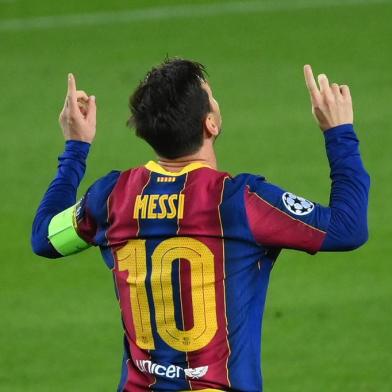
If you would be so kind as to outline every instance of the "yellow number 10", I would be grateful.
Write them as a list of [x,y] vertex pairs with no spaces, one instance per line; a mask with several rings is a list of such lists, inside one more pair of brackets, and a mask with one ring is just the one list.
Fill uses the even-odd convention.
[[[185,352],[198,350],[207,345],[213,338],[217,330],[215,287],[214,256],[208,247],[200,241],[186,237],[176,237],[165,240],[158,245],[151,256],[152,267],[151,280],[151,285],[155,311],[157,330],[162,339],[174,349]],[[138,346],[144,349],[155,349],[151,325],[150,311],[145,283],[147,272],[145,240],[130,240],[125,246],[117,251],[117,257],[119,271],[128,271],[129,273],[127,281],[130,287],[130,298],[133,318]],[[191,285],[194,323],[192,328],[188,330],[180,330],[176,327],[172,283],[172,263],[179,259],[189,260],[191,273]]]

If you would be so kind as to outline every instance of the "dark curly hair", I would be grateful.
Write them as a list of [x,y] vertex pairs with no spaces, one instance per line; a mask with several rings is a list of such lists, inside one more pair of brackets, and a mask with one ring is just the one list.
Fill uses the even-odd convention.
[[151,69],[130,98],[129,105],[131,112],[131,116],[127,122],[128,126],[135,127],[137,136],[145,140],[162,157],[173,159],[194,153],[200,148],[203,142],[203,121],[210,110],[210,106],[208,94],[202,87],[202,83],[206,81],[206,69],[201,63],[183,59],[167,59],[160,65]]

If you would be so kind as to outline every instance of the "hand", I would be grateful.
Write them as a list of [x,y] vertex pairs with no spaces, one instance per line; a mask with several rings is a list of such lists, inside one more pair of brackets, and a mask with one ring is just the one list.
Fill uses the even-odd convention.
[[309,91],[312,105],[312,112],[322,131],[324,131],[342,124],[353,124],[353,112],[352,101],[349,88],[347,85],[339,85],[335,83],[330,84],[326,75],[322,74],[318,75],[318,82],[320,89],[318,87],[314,78],[311,66],[306,64],[304,67],[304,72],[306,84]]
[[89,96],[83,91],[77,91],[75,79],[73,75],[69,73],[68,78],[68,90],[64,106],[59,117],[59,121],[62,128],[65,140],[76,140],[91,143],[94,139],[96,131],[96,104],[94,96]]

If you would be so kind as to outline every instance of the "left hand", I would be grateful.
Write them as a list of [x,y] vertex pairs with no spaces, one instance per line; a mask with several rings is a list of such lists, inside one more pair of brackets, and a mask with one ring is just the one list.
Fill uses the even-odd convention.
[[73,74],[68,74],[68,90],[64,106],[59,117],[59,121],[62,128],[65,140],[74,140],[86,142],[91,144],[95,138],[96,130],[96,107],[95,96],[89,96],[83,91],[76,89],[76,82]]
[[352,100],[349,88],[347,85],[339,85],[335,83],[330,84],[326,75],[322,74],[318,75],[318,81],[320,88],[317,85],[313,75],[312,69],[310,65],[305,65],[304,68],[305,81],[310,95],[312,107],[312,112],[321,129],[323,132],[331,128],[344,124],[353,124],[353,109]]

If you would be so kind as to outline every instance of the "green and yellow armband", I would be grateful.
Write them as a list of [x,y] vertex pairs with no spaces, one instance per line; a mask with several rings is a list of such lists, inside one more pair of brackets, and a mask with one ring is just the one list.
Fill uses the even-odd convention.
[[48,228],[48,238],[53,246],[61,255],[66,256],[79,252],[91,246],[83,240],[78,234],[76,230],[76,222],[75,213],[77,205],[76,204],[63,211],[52,218]]

